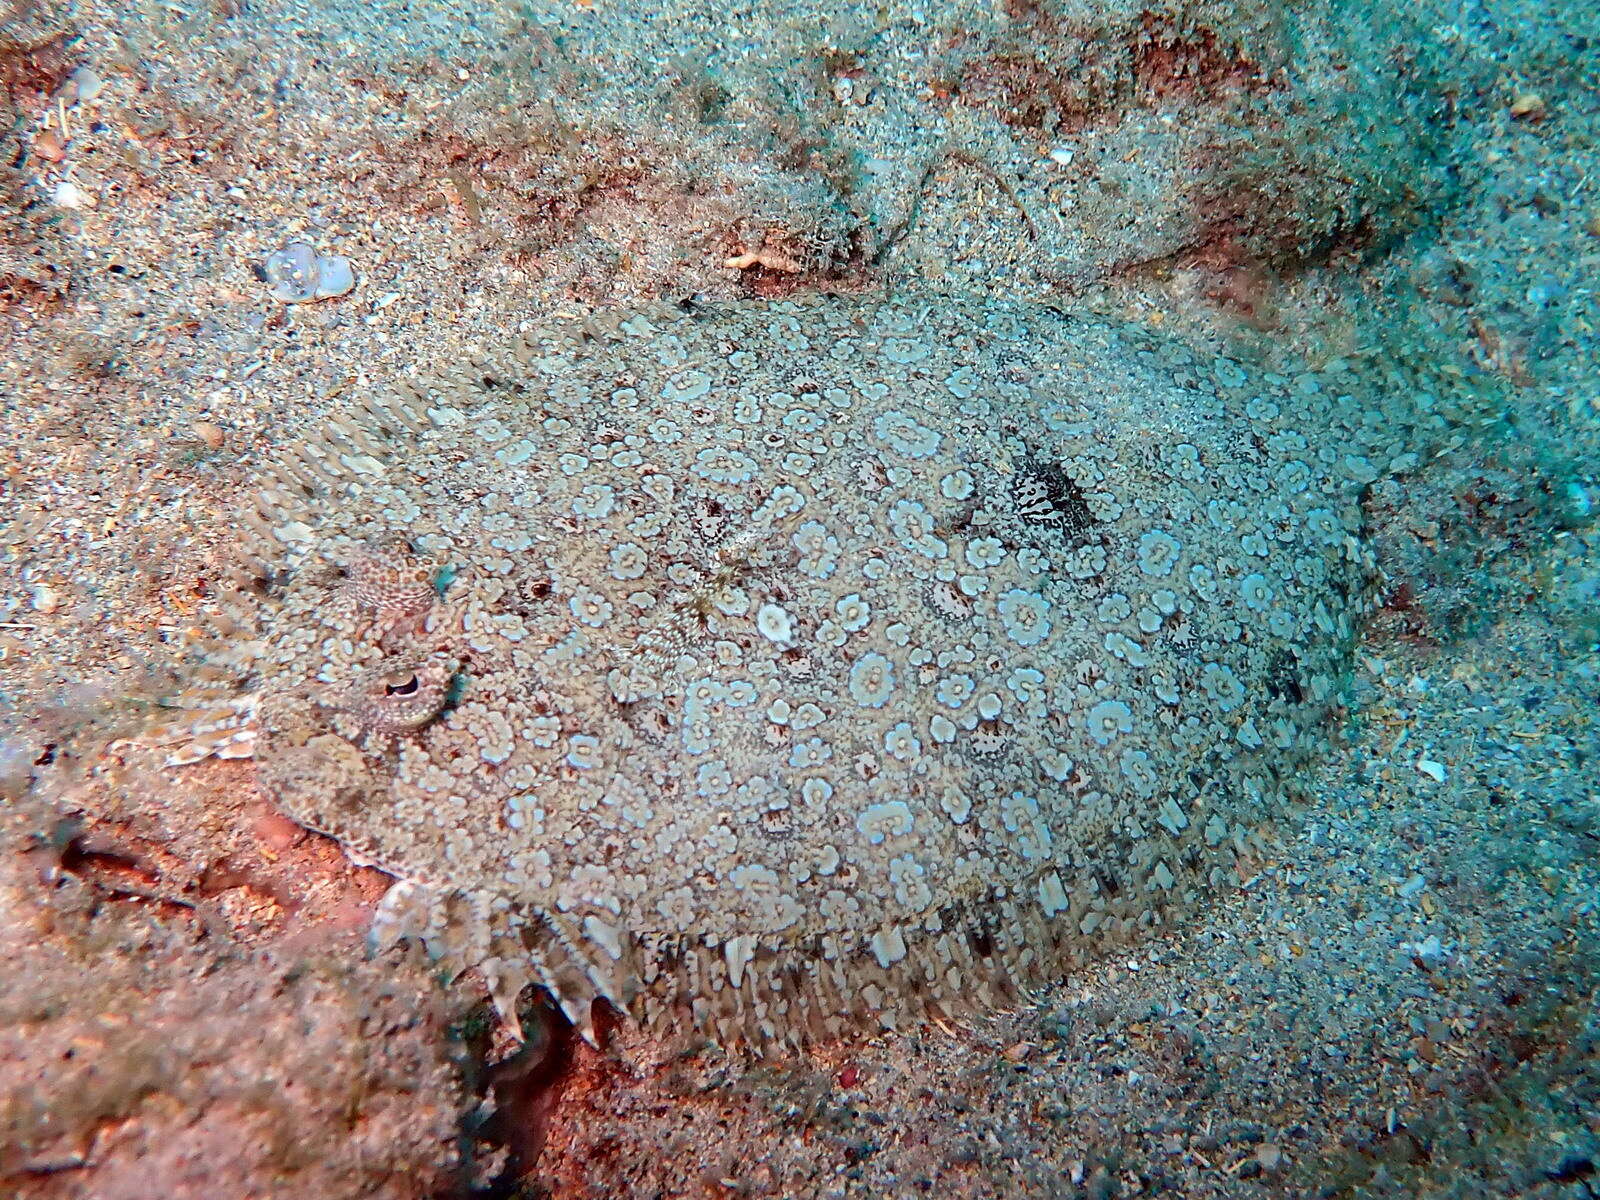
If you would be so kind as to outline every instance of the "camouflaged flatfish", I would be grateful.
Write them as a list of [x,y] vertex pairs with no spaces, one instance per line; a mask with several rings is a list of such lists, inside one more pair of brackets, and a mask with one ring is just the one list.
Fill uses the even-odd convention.
[[440,379],[366,397],[281,457],[249,511],[248,563],[217,659],[251,721],[201,729],[179,758],[253,751],[262,786],[285,811],[397,877],[376,922],[380,937],[417,936],[450,968],[476,971],[508,1018],[524,984],[543,986],[584,1029],[601,996],[652,1028],[691,1027],[760,1048],[1003,1004],[1104,948],[1165,924],[1235,873],[1296,772],[1323,743],[1368,574],[1356,500],[1401,437],[1348,394],[1349,375],[1260,376],[1125,325],[1012,303],[817,301],[686,310],[670,306],[528,334]]

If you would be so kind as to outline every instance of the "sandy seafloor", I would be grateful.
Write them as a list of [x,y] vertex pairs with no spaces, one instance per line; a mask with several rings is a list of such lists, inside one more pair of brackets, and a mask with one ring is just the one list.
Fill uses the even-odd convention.
[[[192,0],[6,8],[0,50],[7,107],[0,271],[0,792],[6,804],[0,912],[0,1195],[29,1197],[674,1196],[1560,1196],[1600,1194],[1600,474],[1600,23],[1579,4],[1321,5],[1298,15],[1229,5],[891,4],[869,10],[544,2],[525,6]],[[183,688],[179,652],[213,593],[255,464],[355,389],[453,361],[549,310],[584,311],[649,298],[918,289],[1020,296],[1113,312],[1271,366],[1383,353],[1456,405],[1458,435],[1368,500],[1381,577],[1336,748],[1252,875],[1180,928],[1063,981],[1027,1008],[960,1027],[925,1026],[755,1067],[711,1049],[671,1055],[622,1029],[601,1052],[552,1031],[511,1061],[468,995],[444,990],[414,958],[363,959],[361,934],[385,881],[274,813],[241,761],[170,770],[138,739],[157,700]],[[350,259],[358,282],[348,295],[301,306],[277,301],[254,268],[296,238]]]

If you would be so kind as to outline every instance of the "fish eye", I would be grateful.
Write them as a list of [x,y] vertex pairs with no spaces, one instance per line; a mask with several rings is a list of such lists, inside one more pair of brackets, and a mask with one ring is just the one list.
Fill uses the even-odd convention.
[[385,694],[391,696],[408,696],[415,695],[419,688],[419,678],[414,672],[402,678],[397,676],[385,682],[384,687]]
[[457,664],[431,660],[423,663],[404,662],[384,664],[358,676],[330,697],[329,706],[355,714],[371,730],[389,734],[403,734],[419,730],[434,721],[453,698]]

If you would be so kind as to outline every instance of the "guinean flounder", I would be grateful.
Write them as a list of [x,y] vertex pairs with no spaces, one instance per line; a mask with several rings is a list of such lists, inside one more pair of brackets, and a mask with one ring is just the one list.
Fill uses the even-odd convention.
[[[1294,773],[1319,746],[1344,665],[1365,575],[1355,500],[1405,429],[1375,426],[1332,377],[1265,378],[1122,325],[1031,306],[942,300],[877,304],[837,300],[648,310],[531,335],[440,380],[365,399],[286,454],[261,485],[231,639],[216,654],[253,713],[259,781],[283,810],[398,877],[377,919],[380,937],[417,936],[453,969],[477,969],[504,1014],[527,982],[545,987],[583,1028],[600,996],[652,1027],[687,1026],[763,1047],[1003,1003],[1102,948],[1164,924],[1237,869]],[[219,730],[198,738],[186,757],[249,739]]]

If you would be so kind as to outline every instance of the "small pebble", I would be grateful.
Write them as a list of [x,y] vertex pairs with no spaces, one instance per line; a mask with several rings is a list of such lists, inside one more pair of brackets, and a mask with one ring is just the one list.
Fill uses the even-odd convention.
[[262,812],[252,823],[252,831],[260,842],[272,850],[281,852],[290,848],[304,838],[306,832],[302,827],[277,812]]
[[1035,1043],[1023,1041],[1015,1044],[1004,1051],[1004,1057],[1009,1061],[1015,1063],[1022,1063],[1032,1057],[1037,1047]]
[[66,157],[66,150],[58,135],[54,131],[44,130],[33,140],[32,149],[41,158],[52,163],[59,163]]
[[31,607],[36,611],[44,613],[53,613],[59,605],[59,598],[56,592],[47,584],[38,584],[31,589],[30,600]]
[[1415,765],[1417,771],[1439,783],[1444,782],[1447,776],[1445,765],[1433,760],[1424,758],[1418,760]]
[[1559,502],[1557,513],[1560,522],[1566,529],[1578,529],[1588,524],[1593,519],[1600,504],[1600,488],[1588,488],[1580,480],[1572,479],[1557,493]]
[[212,422],[206,421],[195,422],[191,428],[191,432],[195,438],[202,442],[211,450],[220,450],[224,444],[225,433],[222,427]]
[[1416,961],[1429,970],[1440,966],[1444,959],[1444,952],[1441,941],[1437,935],[1431,935],[1421,942],[1410,947],[1411,952]]
[[32,783],[34,762],[39,755],[39,748],[31,743],[20,739],[2,738],[0,742],[0,799],[11,801],[20,800]]
[[1071,1035],[1072,1024],[1071,1015],[1065,1010],[1059,1010],[1044,1019],[1041,1023],[1041,1032],[1047,1037],[1058,1041],[1068,1039]]
[[100,94],[104,86],[104,82],[93,69],[87,66],[80,66],[73,71],[69,77],[65,95],[70,102],[79,103],[92,101]]
[[1522,93],[1513,99],[1509,109],[1510,114],[1515,120],[1539,121],[1546,114],[1546,105],[1541,96],[1536,93]]
[[1565,290],[1557,279],[1547,276],[1528,287],[1525,293],[1525,297],[1529,305],[1536,309],[1544,309],[1564,298]]
[[53,193],[53,203],[59,207],[69,209],[79,209],[85,206],[86,202],[85,193],[69,180],[61,180],[55,187]]

